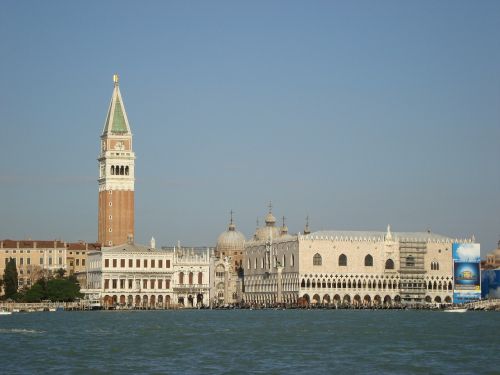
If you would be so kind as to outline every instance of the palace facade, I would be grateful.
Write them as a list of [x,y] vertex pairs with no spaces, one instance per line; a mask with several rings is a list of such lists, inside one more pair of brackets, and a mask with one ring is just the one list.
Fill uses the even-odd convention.
[[147,246],[129,243],[89,253],[88,257],[85,287],[81,290],[90,300],[99,301],[103,307],[138,308],[154,309],[159,308],[208,306],[210,298],[209,293],[209,266],[210,249],[185,248],[177,247],[156,249],[153,240],[151,246]]
[[258,228],[253,239],[245,243],[244,256],[244,267],[245,301],[249,303],[270,304],[278,303],[305,304],[391,305],[395,303],[415,305],[429,303],[451,303],[453,295],[452,242],[472,242],[472,239],[456,240],[449,237],[429,232],[392,232],[389,225],[386,231],[319,231],[305,234],[289,235],[284,224],[281,229],[275,226],[275,217],[269,211],[264,228]]

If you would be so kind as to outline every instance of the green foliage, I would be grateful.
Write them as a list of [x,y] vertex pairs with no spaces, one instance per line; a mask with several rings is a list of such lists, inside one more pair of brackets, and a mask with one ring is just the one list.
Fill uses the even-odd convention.
[[5,289],[4,298],[9,300],[9,298],[13,299],[16,297],[18,286],[18,274],[15,259],[9,258],[5,268],[3,278],[3,282]]
[[56,301],[70,302],[82,296],[79,285],[71,280],[62,278],[60,279],[52,279],[47,282],[47,298],[54,302]]
[[46,292],[43,285],[38,283],[36,283],[33,287],[26,292],[23,298],[25,302],[39,302],[45,299],[46,299]]
[[24,295],[23,301],[28,302],[39,302],[43,300],[49,300],[55,302],[73,302],[76,298],[80,298],[83,296],[80,292],[80,287],[75,277],[69,277],[69,278],[41,279],[34,284]]
[[55,276],[59,278],[63,278],[66,272],[66,270],[62,268],[60,268],[55,271]]

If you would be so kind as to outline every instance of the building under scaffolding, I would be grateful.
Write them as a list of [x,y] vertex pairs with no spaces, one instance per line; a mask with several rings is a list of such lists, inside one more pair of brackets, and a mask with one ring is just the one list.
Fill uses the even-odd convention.
[[425,255],[427,251],[427,243],[423,241],[401,241],[399,246],[400,254],[400,287],[401,303],[410,305],[423,304],[426,292],[425,273]]

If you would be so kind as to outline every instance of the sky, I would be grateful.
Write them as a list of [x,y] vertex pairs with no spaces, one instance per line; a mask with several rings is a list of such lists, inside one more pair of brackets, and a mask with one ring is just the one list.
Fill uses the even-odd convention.
[[113,88],[112,74],[120,74],[120,87],[134,138],[135,163],[136,242],[147,243],[153,235],[158,245],[170,246],[176,244],[214,246],[218,235],[227,228],[231,208],[238,228],[248,239],[255,230],[257,217],[262,225],[271,200],[275,217],[285,216],[290,232],[301,232],[309,215],[311,230],[385,230],[389,223],[394,231],[431,231],[455,238],[476,237],[483,256],[496,247],[500,232],[500,1],[349,1],[141,1],[5,1],[0,2],[0,238],[23,238],[97,241],[97,211],[99,142]]

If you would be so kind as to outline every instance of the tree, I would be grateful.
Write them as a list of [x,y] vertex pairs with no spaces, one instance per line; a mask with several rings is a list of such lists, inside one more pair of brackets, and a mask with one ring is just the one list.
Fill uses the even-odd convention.
[[48,279],[50,276],[50,271],[41,267],[42,266],[34,265],[28,265],[27,267],[28,273],[28,277],[30,281],[30,285],[35,285],[39,280],[44,279]]
[[78,298],[83,296],[80,292],[80,288],[78,284],[73,279],[61,278],[56,279],[52,279],[47,281],[46,292],[47,298],[54,302],[58,301],[63,302],[71,302]]
[[66,272],[66,270],[62,268],[60,268],[55,271],[56,278],[57,277],[61,279],[63,278]]
[[42,278],[37,281],[24,295],[24,300],[27,302],[39,302],[45,299],[47,299],[47,282],[46,280]]
[[15,298],[17,293],[18,285],[18,274],[15,259],[9,258],[4,271],[3,280],[5,291],[4,298],[8,299],[9,298]]

